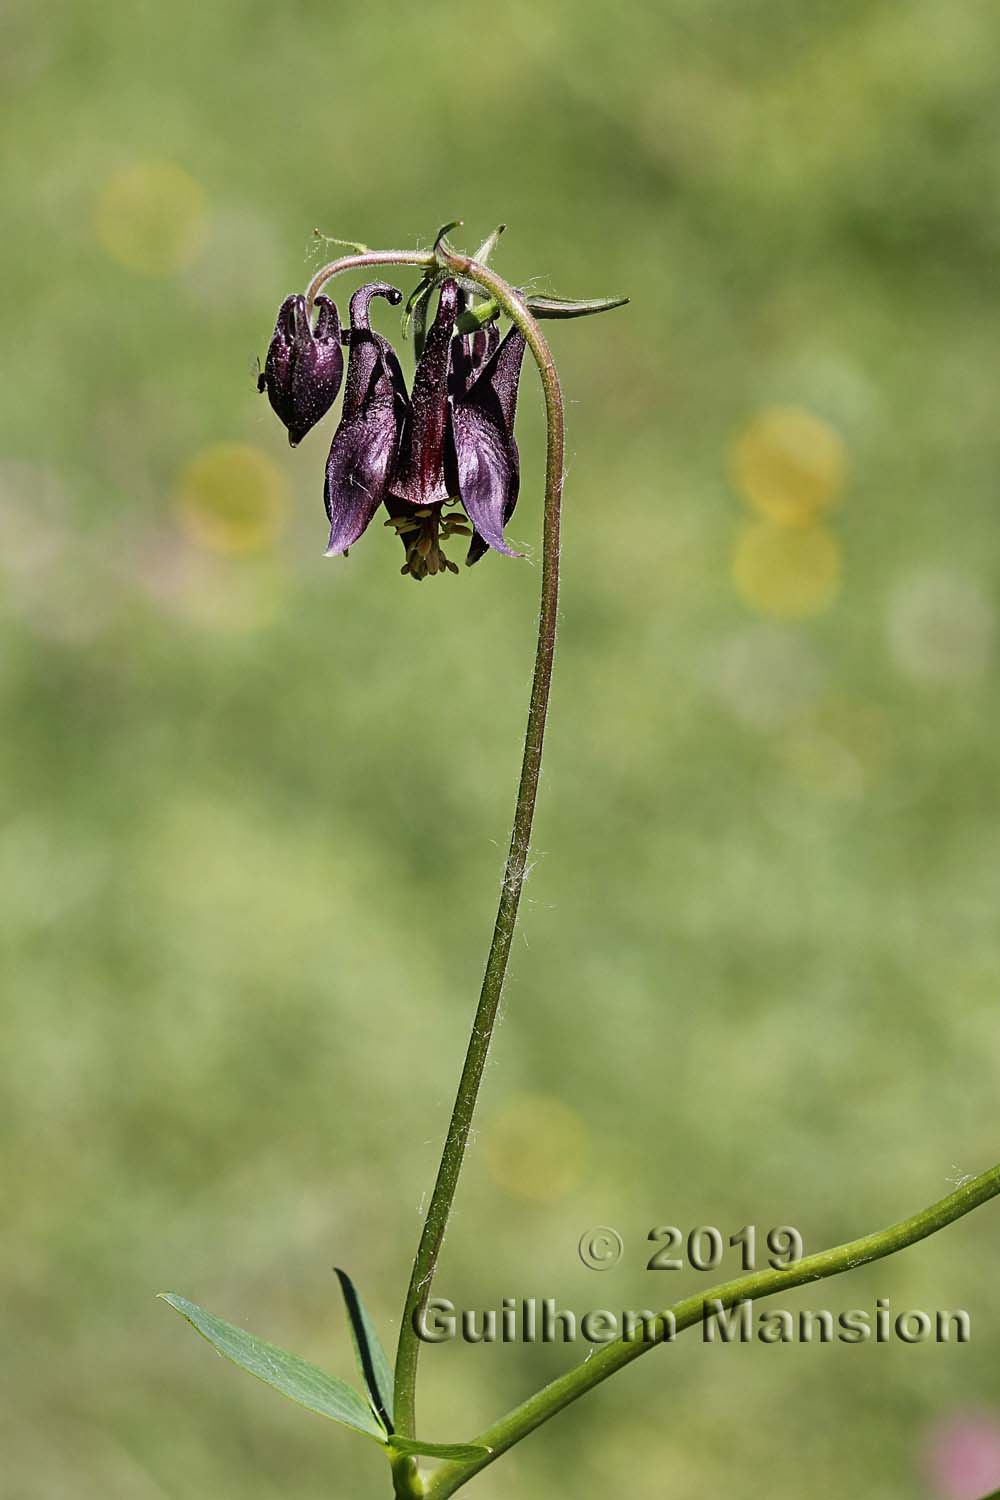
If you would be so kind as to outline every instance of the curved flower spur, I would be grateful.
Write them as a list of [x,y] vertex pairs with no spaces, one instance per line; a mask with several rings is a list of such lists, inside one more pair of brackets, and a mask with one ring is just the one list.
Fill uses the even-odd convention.
[[[505,541],[504,530],[516,506],[520,482],[518,449],[513,433],[519,379],[526,345],[524,335],[514,324],[501,341],[496,321],[502,309],[489,299],[471,307],[473,285],[434,267],[428,269],[409,302],[403,324],[416,303],[421,336],[412,387],[408,394],[398,357],[389,341],[370,327],[370,307],[376,296],[398,306],[402,293],[383,281],[362,286],[350,300],[350,327],[340,333],[337,309],[328,298],[316,295],[317,329],[310,328],[307,297],[288,297],[282,306],[259,386],[286,425],[293,446],[333,405],[343,366],[340,341],[349,348],[343,410],[326,465],[325,501],[330,530],[326,556],[346,555],[383,504],[405,551],[402,573],[416,579],[459,570],[441,545],[454,537],[469,538],[466,565],[473,565],[489,550],[520,557]],[[553,298],[526,298],[538,317],[579,316],[617,306],[625,299],[574,303]],[[433,323],[423,332],[427,301],[436,287],[439,301]],[[485,261],[500,235],[497,230],[476,257]]]

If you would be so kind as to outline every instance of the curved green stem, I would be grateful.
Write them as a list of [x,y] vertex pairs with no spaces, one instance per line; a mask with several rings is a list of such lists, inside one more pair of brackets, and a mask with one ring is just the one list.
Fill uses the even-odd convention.
[[[881,1231],[806,1257],[787,1269],[758,1271],[682,1300],[660,1315],[673,1331],[680,1332],[742,1302],[774,1295],[805,1283],[821,1280],[885,1257],[924,1239],[1000,1193],[1000,1164],[978,1176],[926,1210]],[[584,1364],[559,1377],[477,1436],[473,1441],[492,1450],[488,1456],[473,1463],[444,1465],[426,1482],[426,1500],[444,1500],[483,1468],[546,1421],[627,1364],[658,1345],[638,1338],[631,1340],[619,1339],[594,1352]]]
[[437,262],[434,252],[392,250],[388,251],[365,251],[342,257],[323,266],[313,277],[305,292],[307,310],[311,312],[316,297],[328,280],[344,271],[387,265],[410,265],[427,269],[435,266]]
[[361,252],[338,259],[317,272],[305,293],[309,309],[325,282],[341,271],[385,264],[437,266],[482,287],[523,333],[541,376],[547,420],[547,438],[542,569],[537,643],[524,746],[509,849],[477,1010],[435,1183],[414,1261],[401,1323],[395,1370],[395,1429],[403,1436],[415,1436],[415,1384],[420,1345],[415,1326],[424,1310],[458,1182],[502,992],[526,868],[539,779],[554,656],[558,604],[560,518],[564,452],[564,413],[560,383],[549,346],[520,294],[493,271],[472,258],[456,254],[445,245],[442,232],[433,252]]
[[564,416],[560,382],[548,345],[519,294],[494,272],[470,258],[440,251],[441,261],[450,270],[474,281],[491,294],[524,335],[541,375],[547,419],[547,439],[542,570],[537,643],[521,769],[510,843],[480,996],[438,1172],[413,1265],[401,1322],[395,1370],[395,1424],[404,1435],[414,1436],[416,1371],[420,1345],[415,1326],[425,1308],[459,1178],[501,996],[525,873],[540,771],[554,655],[558,604],[560,517],[564,451]]

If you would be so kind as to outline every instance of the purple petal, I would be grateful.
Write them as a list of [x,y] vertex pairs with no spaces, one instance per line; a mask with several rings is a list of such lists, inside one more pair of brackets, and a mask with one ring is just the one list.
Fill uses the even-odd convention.
[[313,336],[318,342],[330,339],[335,340],[339,345],[341,334],[339,315],[336,305],[332,300],[322,295],[318,295],[315,300],[316,318],[316,324]]
[[304,321],[305,297],[301,294],[292,294],[284,299],[277,315],[274,336],[280,343],[291,344],[302,328]]
[[353,294],[349,306],[349,316],[352,329],[359,329],[370,331],[370,305],[375,296],[386,298],[394,307],[400,303],[402,295],[399,289],[385,282],[372,282],[364,285]]
[[302,294],[295,294],[285,299],[280,308],[264,368],[258,380],[258,390],[267,392],[272,407],[286,427],[290,444],[295,447],[331,407],[340,387],[343,371],[339,318],[335,304],[324,296],[317,299],[317,327],[313,332]]
[[516,502],[519,485],[519,473],[517,451],[512,439],[483,408],[469,403],[455,404],[452,415],[452,426],[459,491],[462,503],[477,533],[494,550],[513,557],[522,556],[506,544],[503,533],[504,525]]
[[442,503],[451,497],[444,473],[448,415],[448,380],[452,335],[459,297],[458,285],[450,278],[442,283],[436,317],[426,336],[422,353],[415,372],[410,401],[410,411],[401,443],[399,461],[391,482],[391,493],[400,499],[419,506]]
[[292,342],[296,315],[296,304],[300,302],[304,305],[304,299],[300,294],[288,296],[282,303],[277,314],[276,322],[265,360],[264,368],[258,378],[258,391],[263,393],[266,389],[272,408],[286,426],[288,421],[289,400],[287,394],[290,387]]
[[295,446],[329,411],[339,391],[343,375],[344,363],[341,347],[339,318],[335,304],[325,297],[317,297],[317,324],[314,332],[310,329],[303,298],[297,299],[296,318],[304,330],[296,339],[292,357],[291,408],[292,416],[288,423],[290,445]]
[[326,470],[325,502],[331,530],[326,555],[335,556],[343,553],[361,536],[384,498],[387,475],[397,450],[401,417],[395,402],[391,399],[369,404],[355,416],[342,420],[331,447]]
[[[490,550],[490,546],[478,531],[474,530],[469,546],[466,558],[466,566],[472,566],[477,562]],[[516,488],[504,509],[504,528],[509,523],[516,507],[517,499]]]

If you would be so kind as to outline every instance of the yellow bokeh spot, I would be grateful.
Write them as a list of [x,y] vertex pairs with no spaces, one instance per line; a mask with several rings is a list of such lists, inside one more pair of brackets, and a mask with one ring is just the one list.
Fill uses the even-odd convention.
[[169,161],[149,161],[137,163],[111,177],[105,186],[95,208],[95,231],[100,244],[117,263],[131,270],[154,276],[169,275],[191,264],[201,243],[205,216],[205,195],[201,185],[179,166]]
[[830,605],[839,590],[841,578],[841,551],[837,539],[827,528],[819,525],[801,529],[790,529],[763,522],[745,528],[737,543],[732,565],[733,581],[741,599],[759,612],[778,618],[802,618],[820,613]]
[[828,422],[802,409],[793,407],[767,407],[734,437],[730,454],[730,472],[735,489],[752,508],[776,524],[793,527],[810,525],[837,500],[847,475],[847,453],[842,438]]
[[487,1165],[495,1181],[511,1195],[534,1201],[545,1201],[564,1196],[579,1180],[587,1150],[588,1131],[581,1117],[561,1101],[551,1096],[524,1094],[512,1098],[492,1120],[485,1136],[484,1146]]
[[197,455],[181,474],[177,489],[176,503],[179,522],[189,538],[215,553],[244,554],[263,551],[272,546],[284,525],[290,503],[284,475],[264,453],[250,445],[227,443],[211,446]]
[[892,752],[892,733],[888,718],[880,707],[837,700],[828,703],[806,720],[792,728],[778,745],[779,755],[791,777],[810,790],[836,798],[858,798],[864,794],[873,780],[882,772]]

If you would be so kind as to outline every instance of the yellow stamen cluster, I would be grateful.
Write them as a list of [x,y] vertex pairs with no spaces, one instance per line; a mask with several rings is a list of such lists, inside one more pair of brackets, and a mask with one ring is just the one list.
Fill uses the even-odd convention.
[[426,577],[445,572],[458,573],[459,568],[444,555],[439,543],[453,536],[469,537],[473,534],[463,512],[442,515],[440,507],[422,507],[399,517],[391,517],[383,524],[393,528],[404,541],[407,559],[400,572],[419,581]]

